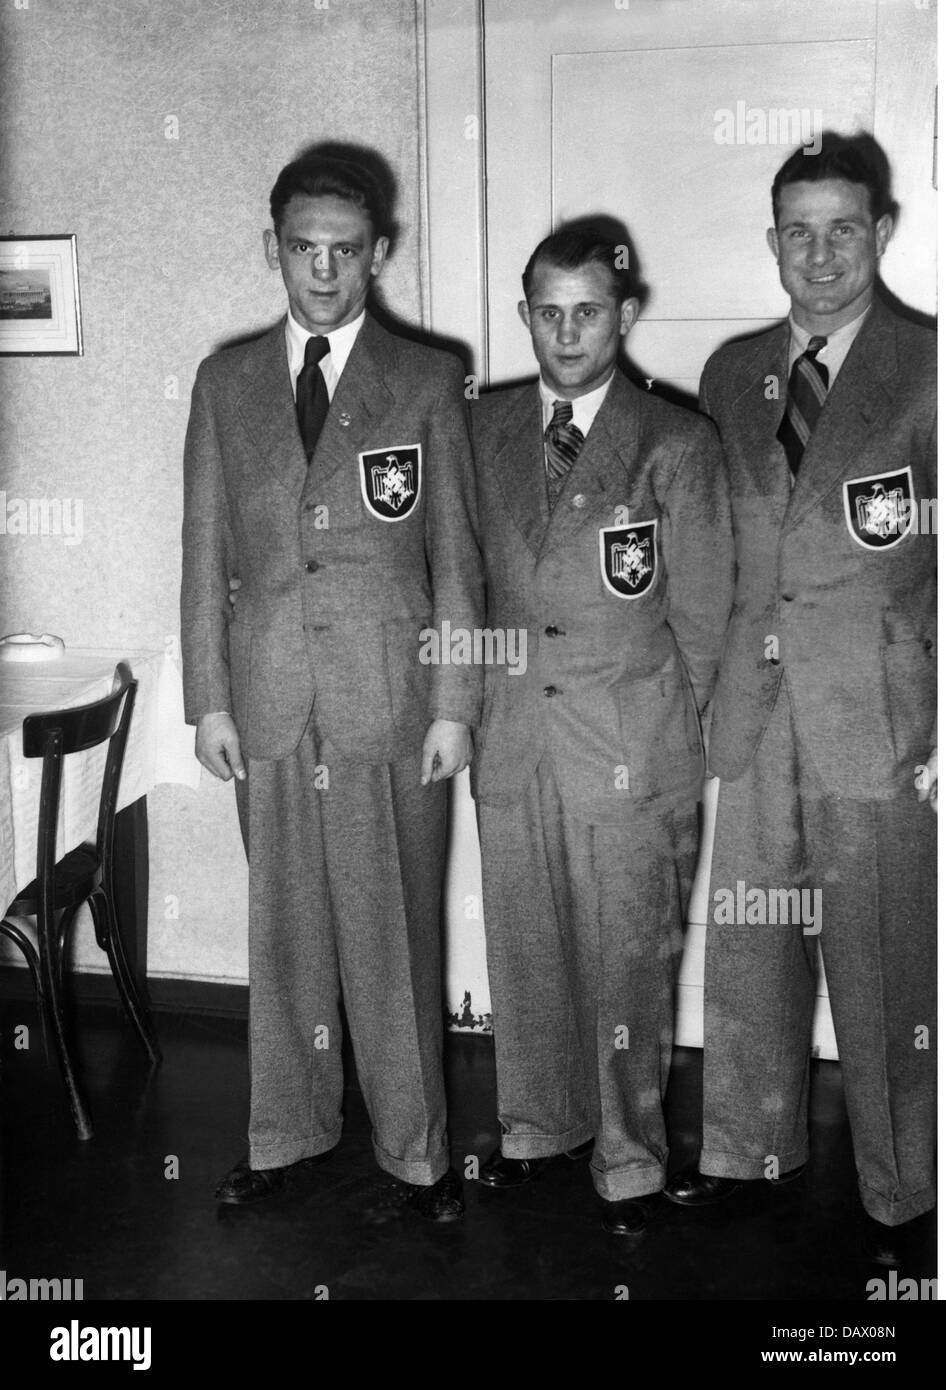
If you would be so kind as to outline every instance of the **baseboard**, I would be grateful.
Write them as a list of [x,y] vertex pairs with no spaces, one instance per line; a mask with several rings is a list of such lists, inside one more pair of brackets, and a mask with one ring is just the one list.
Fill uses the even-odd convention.
[[[195,1014],[227,1018],[246,1019],[248,1015],[248,987],[244,985],[173,978],[152,977],[148,981],[148,995],[152,1010],[157,1013]],[[79,1002],[121,1007],[115,984],[110,974],[72,971],[69,975],[68,988],[71,998]],[[0,1000],[24,1000],[33,998],[31,976],[26,968],[0,966]]]
[[[244,1020],[248,1019],[248,986],[191,979],[152,977],[147,982],[149,1002],[153,1012],[208,1016]],[[121,1007],[116,987],[109,973],[71,971],[68,980],[69,997],[79,1003]],[[31,976],[25,967],[0,965],[0,1002],[30,1000],[33,996]],[[488,1036],[493,1032],[489,1014],[473,1021],[472,1028],[466,1016],[446,1013],[447,1031]]]

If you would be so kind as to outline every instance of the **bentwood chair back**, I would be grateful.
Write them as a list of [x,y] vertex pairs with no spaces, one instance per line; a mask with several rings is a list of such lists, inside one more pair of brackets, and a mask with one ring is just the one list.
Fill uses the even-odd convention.
[[[26,716],[23,728],[23,756],[43,759],[35,878],[9,906],[0,925],[0,932],[14,942],[27,958],[42,1019],[51,1029],[77,1132],[81,1139],[91,1138],[92,1130],[88,1108],[80,1088],[64,1017],[64,985],[69,933],[81,904],[89,902],[98,946],[106,953],[122,1004],[152,1064],[160,1060],[160,1050],[147,1004],[141,997],[126,959],[116,912],[114,847],[116,814],[123,763],[138,685],[126,663],[117,665],[113,693],[88,705]],[[57,832],[64,758],[109,743],[104,766],[95,843],[83,844],[57,860]],[[35,944],[19,921],[35,918]]]

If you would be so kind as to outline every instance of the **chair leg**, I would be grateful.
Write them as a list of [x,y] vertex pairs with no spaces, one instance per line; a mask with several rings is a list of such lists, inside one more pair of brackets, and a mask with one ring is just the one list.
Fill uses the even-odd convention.
[[64,1022],[58,928],[54,915],[51,920],[39,918],[37,924],[40,976],[47,1007],[47,1017],[52,1029],[61,1072],[65,1083],[73,1119],[80,1140],[90,1140],[93,1132],[88,1109],[80,1092],[76,1072],[68,1045]]
[[152,1062],[161,1062],[162,1054],[150,1013],[140,996],[126,958],[112,903],[107,893],[102,888],[93,894],[89,900],[99,944],[105,949],[123,1006]]
[[59,924],[57,937],[58,947],[58,964],[60,991],[64,992],[65,983],[66,965],[68,954],[68,935],[77,915],[79,905],[63,910]]

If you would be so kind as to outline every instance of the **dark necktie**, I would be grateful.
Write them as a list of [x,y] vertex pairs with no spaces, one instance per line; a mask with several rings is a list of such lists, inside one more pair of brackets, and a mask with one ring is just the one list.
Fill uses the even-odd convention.
[[572,406],[570,401],[553,401],[552,418],[545,432],[546,469],[548,490],[550,503],[554,504],[562,490],[566,479],[584,444],[584,436],[580,429],[572,423]]
[[811,337],[806,351],[796,360],[789,378],[786,409],[776,435],[782,444],[793,475],[797,475],[805,449],[814,430],[828,392],[829,376],[827,367],[816,360],[817,354],[826,346],[827,338],[822,336]]
[[321,336],[309,337],[306,344],[304,364],[298,375],[296,391],[296,410],[300,433],[308,461],[310,462],[329,409],[329,398],[326,382],[319,364],[330,350],[328,339]]

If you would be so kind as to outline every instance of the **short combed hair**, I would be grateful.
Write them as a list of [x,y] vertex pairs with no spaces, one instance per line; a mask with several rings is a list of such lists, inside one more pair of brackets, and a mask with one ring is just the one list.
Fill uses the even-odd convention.
[[275,231],[279,234],[287,206],[294,196],[333,196],[347,200],[362,210],[370,220],[374,240],[389,233],[391,214],[387,196],[380,182],[366,165],[319,152],[309,152],[284,167],[279,174],[270,195],[270,209]]
[[844,136],[836,132],[829,131],[822,133],[819,152],[804,145],[793,152],[776,174],[771,190],[774,225],[778,227],[779,195],[786,185],[802,182],[818,182],[830,179],[839,179],[867,187],[871,216],[875,222],[884,215],[896,217],[898,206],[891,194],[891,170],[886,154],[874,138],[865,131],[853,136]]
[[[573,224],[554,233],[539,243],[530,257],[522,276],[524,297],[529,300],[535,269],[540,262],[559,268],[573,270],[589,264],[600,264],[609,272],[616,301],[620,303],[638,295],[636,260],[632,249],[627,244],[617,243],[594,224]],[[618,260],[622,251],[629,263],[627,268],[619,267]]]

